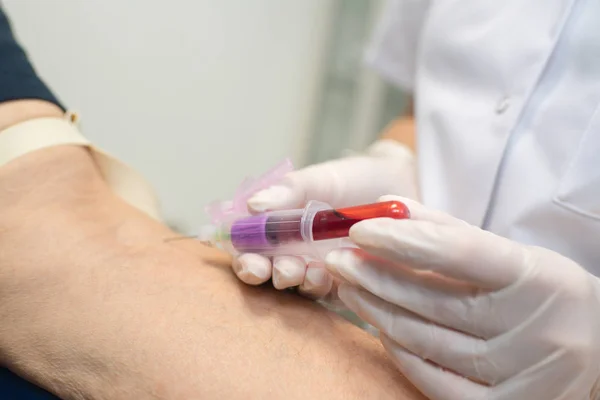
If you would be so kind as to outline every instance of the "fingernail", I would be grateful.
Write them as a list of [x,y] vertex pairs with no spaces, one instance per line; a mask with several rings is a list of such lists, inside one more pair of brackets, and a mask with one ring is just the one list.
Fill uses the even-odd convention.
[[333,279],[322,263],[310,263],[307,269],[304,281],[299,288],[299,292],[307,297],[317,299],[322,298],[328,295],[332,289]]
[[268,280],[271,276],[271,268],[267,260],[262,259],[260,256],[253,257],[253,254],[246,254],[243,259],[237,259],[234,263],[234,268],[239,278],[246,283],[251,284],[260,284]]
[[259,279],[264,280],[265,280],[269,279],[270,275],[270,269],[268,266],[260,264],[252,264],[245,267],[248,269],[246,269],[248,274],[254,276]]
[[271,209],[277,209],[280,205],[288,203],[292,196],[292,190],[289,186],[281,185],[277,185],[258,192],[247,201],[249,208],[257,212],[264,212]]
[[330,276],[326,269],[322,267],[316,266],[307,268],[304,284],[306,289],[314,289],[312,288],[323,286],[327,284]]
[[331,275],[322,263],[317,264],[310,264],[307,269],[305,278],[304,283],[304,289],[308,291],[314,291],[325,292],[322,294],[325,294],[331,290],[333,279]]
[[350,250],[334,250],[327,255],[325,259],[325,264],[328,271],[333,275],[344,281],[351,283],[356,284],[355,274],[356,266],[361,260]]
[[304,279],[306,266],[304,265],[303,261],[294,259],[285,258],[274,261],[273,284],[277,289],[283,289],[295,286],[300,285]]

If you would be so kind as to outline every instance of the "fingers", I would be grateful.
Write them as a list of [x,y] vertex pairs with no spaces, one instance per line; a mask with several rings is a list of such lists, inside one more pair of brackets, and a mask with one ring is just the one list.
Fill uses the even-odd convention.
[[389,303],[393,304],[418,315],[437,324],[449,327],[479,337],[486,338],[494,336],[504,331],[505,327],[502,320],[489,318],[489,303],[487,294],[470,285],[446,279],[438,275],[414,271],[399,265],[372,258],[360,250],[340,250],[329,253],[326,259],[326,268],[332,271],[344,281],[354,286],[360,287]]
[[297,287],[300,293],[305,296],[312,298],[322,298],[331,292],[333,284],[333,278],[325,268],[323,263],[311,263],[307,265],[303,258],[291,256],[283,256],[275,257],[272,261],[265,257],[255,254],[244,254],[233,261],[233,269],[238,278],[243,282],[250,285],[259,285],[264,283],[271,279],[274,287],[279,290]]
[[275,288],[281,290],[294,287],[298,287],[299,292],[303,295],[313,298],[320,298],[328,294],[332,288],[333,278],[324,267],[322,263],[311,263],[307,264],[301,257],[286,256],[275,257],[273,264],[273,273],[272,280]]
[[272,186],[269,188],[258,192],[248,200],[248,208],[253,212],[259,213],[271,210],[292,209],[302,207],[305,202],[305,195],[303,191],[303,188],[295,185],[291,180],[287,179],[280,184]]
[[412,168],[412,161],[403,162],[396,158],[358,157],[352,157],[315,165],[291,173],[279,184],[257,193],[248,201],[248,207],[254,212],[302,207],[309,199],[327,203],[333,207],[341,207],[374,202],[380,196],[386,193],[409,194],[414,193],[414,178]]
[[273,272],[272,277],[273,285],[275,288],[280,290],[292,287],[298,286],[304,281],[307,267],[305,262],[302,258],[291,256],[278,256],[273,259]]
[[508,366],[502,366],[501,357],[494,357],[495,362],[491,362],[492,354],[486,341],[433,323],[422,318],[417,315],[385,301],[363,290],[344,284],[339,287],[338,295],[347,307],[368,323],[376,327],[386,336],[398,345],[421,358],[432,362],[439,366],[450,369],[457,374],[490,385],[495,385],[509,378],[514,371]]
[[259,192],[248,200],[248,205],[251,211],[256,212],[263,212],[271,210],[276,210],[296,208],[300,208],[310,199],[329,203],[333,206],[340,194],[343,196],[343,191],[346,184],[344,180],[337,171],[339,162],[335,162],[326,163],[308,167],[301,170],[290,173],[286,177],[281,183]]
[[307,297],[318,299],[322,298],[331,292],[333,284],[333,277],[325,268],[323,263],[309,263],[307,267],[306,274],[303,282],[299,287],[299,292]]
[[272,271],[271,261],[265,257],[255,254],[244,254],[234,260],[232,267],[234,272],[239,279],[243,282],[250,285],[260,285],[271,279]]
[[344,185],[336,171],[336,162],[330,162],[309,167],[288,174],[284,180],[279,184],[258,192],[248,200],[248,205],[251,211],[256,212],[263,212],[271,210],[276,210],[298,208],[303,207],[307,200],[315,200],[330,203],[337,195],[341,189],[340,185]]
[[374,219],[359,222],[350,229],[350,237],[359,247],[376,256],[420,270],[430,270],[450,278],[468,282],[487,289],[499,290],[515,282],[527,272],[524,268],[527,253],[524,247],[505,239],[471,226],[457,225],[444,225],[426,220],[407,220]]
[[408,378],[426,397],[432,400],[460,400],[493,399],[493,389],[486,386],[484,386],[445,370],[409,352],[385,335],[381,335],[381,342],[402,374]]
[[412,199],[404,197],[392,195],[386,195],[381,197],[377,200],[380,202],[389,201],[399,201],[405,204],[409,208],[412,220],[430,221],[439,224],[443,225],[466,226],[470,226],[467,222],[453,217],[450,215],[437,210],[431,209]]

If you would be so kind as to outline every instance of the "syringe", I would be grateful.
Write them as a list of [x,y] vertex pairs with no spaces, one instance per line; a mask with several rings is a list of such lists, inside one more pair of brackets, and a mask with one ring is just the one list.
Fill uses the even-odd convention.
[[242,253],[258,253],[266,256],[285,255],[293,255],[317,258],[323,258],[329,250],[348,245],[347,239],[351,226],[366,219],[379,218],[405,219],[410,217],[409,209],[400,201],[390,201],[344,208],[334,209],[326,204],[314,201],[308,203],[306,208],[271,212],[237,218],[227,222],[222,220],[219,226],[205,229],[201,235],[201,239],[234,255]]

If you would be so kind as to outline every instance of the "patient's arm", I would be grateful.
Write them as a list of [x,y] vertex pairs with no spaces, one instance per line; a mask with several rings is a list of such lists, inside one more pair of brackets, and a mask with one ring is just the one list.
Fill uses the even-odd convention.
[[86,149],[64,146],[31,153],[0,168],[0,362],[65,399],[366,399],[421,399],[419,395],[395,369],[376,340],[317,305],[294,296],[239,284],[230,272],[228,256],[190,240],[163,242],[174,233],[116,198],[104,185]]

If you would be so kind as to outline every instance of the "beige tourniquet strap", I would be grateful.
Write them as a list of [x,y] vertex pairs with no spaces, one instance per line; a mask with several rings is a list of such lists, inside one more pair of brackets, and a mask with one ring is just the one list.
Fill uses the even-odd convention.
[[160,220],[160,215],[158,201],[151,186],[143,177],[130,167],[94,146],[91,142],[82,135],[76,125],[67,118],[55,118],[49,117],[29,120],[12,126],[0,132],[0,166],[5,164],[25,154],[48,147],[60,145],[79,145],[89,147],[102,175],[107,183],[115,193],[132,205],[156,219]]

